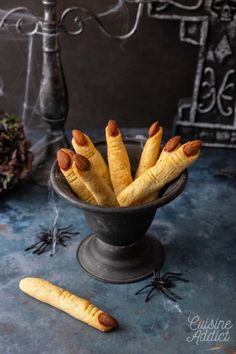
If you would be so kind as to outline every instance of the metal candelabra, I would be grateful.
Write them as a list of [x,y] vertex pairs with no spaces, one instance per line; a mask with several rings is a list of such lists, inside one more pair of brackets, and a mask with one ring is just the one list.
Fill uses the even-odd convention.
[[[46,171],[45,164],[48,165],[55,159],[56,152],[60,147],[69,145],[64,131],[65,122],[67,118],[69,108],[67,87],[61,58],[60,34],[63,30],[66,34],[75,36],[82,34],[85,28],[86,20],[93,19],[98,25],[101,30],[107,37],[118,40],[124,40],[132,36],[136,31],[143,13],[145,3],[149,3],[153,0],[124,0],[128,3],[135,3],[137,7],[136,17],[132,28],[127,33],[119,35],[113,34],[108,31],[97,14],[85,7],[76,6],[68,8],[58,17],[56,9],[57,5],[57,0],[42,0],[43,12],[43,18],[40,18],[34,25],[33,29],[27,30],[28,26],[24,18],[17,18],[15,25],[17,32],[27,36],[31,36],[39,34],[42,35],[42,50],[43,54],[42,71],[39,96],[40,110],[43,121],[47,123],[48,127],[47,131],[44,137],[37,146],[37,148],[34,152],[35,158],[33,163],[37,166],[43,166]],[[0,29],[4,29],[4,26],[13,14],[20,13],[31,13],[26,7],[17,7],[7,12],[0,22]],[[76,25],[76,30],[69,30],[66,25],[66,20],[71,13]]]

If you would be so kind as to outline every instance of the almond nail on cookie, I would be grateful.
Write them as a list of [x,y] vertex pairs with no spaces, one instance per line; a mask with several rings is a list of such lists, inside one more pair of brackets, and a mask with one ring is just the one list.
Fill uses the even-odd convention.
[[156,164],[161,164],[170,153],[172,153],[180,147],[181,145],[180,140],[181,142],[181,137],[177,135],[168,140],[164,147],[165,148],[163,148],[158,160],[157,160]]

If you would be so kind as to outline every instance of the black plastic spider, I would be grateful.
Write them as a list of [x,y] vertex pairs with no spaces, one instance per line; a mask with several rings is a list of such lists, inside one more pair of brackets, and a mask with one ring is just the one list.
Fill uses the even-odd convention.
[[180,280],[185,282],[189,282],[189,280],[182,278],[182,273],[175,273],[169,272],[165,273],[162,277],[160,274],[160,270],[157,272],[155,269],[153,272],[153,280],[147,285],[143,288],[138,291],[137,291],[135,295],[139,295],[139,294],[143,293],[144,290],[150,287],[151,287],[151,289],[148,293],[146,297],[145,302],[148,302],[150,298],[152,293],[155,289],[159,289],[163,294],[173,301],[181,300],[182,298],[169,289],[175,286],[175,285],[172,281],[173,279]]
[[[26,248],[25,251],[33,250],[33,254],[41,255],[43,253],[53,249],[53,247],[57,244],[61,245],[65,248],[67,246],[65,242],[73,237],[79,234],[79,232],[76,232],[73,226],[69,224],[69,226],[62,228],[57,228],[57,226],[53,226],[51,229],[40,226],[41,230],[36,237],[40,240],[31,246]],[[51,256],[54,254],[52,251]]]

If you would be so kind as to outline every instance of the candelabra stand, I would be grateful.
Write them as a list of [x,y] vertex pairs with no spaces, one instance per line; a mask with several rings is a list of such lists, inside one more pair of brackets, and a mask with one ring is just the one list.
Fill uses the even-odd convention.
[[[68,142],[65,133],[64,128],[68,113],[69,108],[67,87],[61,59],[60,33],[63,31],[69,35],[76,36],[82,34],[85,28],[87,20],[92,19],[96,22],[103,33],[110,38],[118,40],[124,40],[132,36],[136,31],[143,13],[144,5],[153,1],[141,0],[125,0],[125,2],[136,4],[137,8],[136,16],[133,26],[127,33],[119,35],[113,34],[108,31],[101,20],[99,16],[87,8],[78,6],[67,8],[58,18],[56,9],[57,5],[57,0],[41,0],[43,8],[43,17],[38,20],[29,31],[25,18],[19,16],[14,24],[18,33],[28,36],[38,35],[42,35],[42,71],[39,96],[40,109],[42,120],[47,123],[48,128],[46,133],[42,140],[33,149],[35,166],[43,166],[42,170],[47,171],[49,166],[55,158],[56,152],[61,146],[68,146]],[[29,13],[28,9],[24,7],[17,7],[7,12],[4,17],[0,20],[0,29],[4,29],[4,27],[10,17],[17,13]],[[68,15],[72,16],[76,28],[73,30],[68,29],[66,23],[68,20]]]

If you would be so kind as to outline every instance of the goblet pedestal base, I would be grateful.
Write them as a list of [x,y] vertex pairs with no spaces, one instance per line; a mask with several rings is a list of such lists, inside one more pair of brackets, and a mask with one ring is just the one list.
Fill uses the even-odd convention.
[[82,268],[93,277],[104,282],[117,283],[129,283],[141,280],[149,276],[154,269],[158,269],[162,266],[164,259],[164,248],[158,240],[152,236],[146,235],[137,242],[130,245],[120,246],[115,246],[104,242],[94,234],[92,234],[82,241],[77,250],[77,259]]

